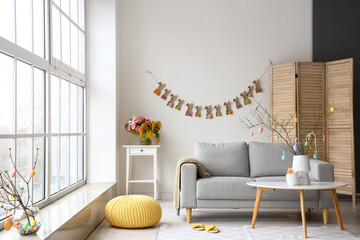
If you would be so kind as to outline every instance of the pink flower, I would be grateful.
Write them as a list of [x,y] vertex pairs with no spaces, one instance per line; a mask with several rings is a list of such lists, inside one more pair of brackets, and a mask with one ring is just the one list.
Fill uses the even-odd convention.
[[140,131],[140,126],[136,127],[135,131],[139,133]]
[[138,118],[137,117],[134,121],[134,123],[140,123],[142,121]]
[[145,121],[150,127],[151,123],[151,120],[150,119],[146,119]]
[[129,124],[127,127],[127,131],[131,131],[131,126]]
[[140,122],[143,122],[145,119],[145,117],[141,116],[140,118]]
[[136,123],[134,121],[131,126],[131,128],[133,131],[136,127]]

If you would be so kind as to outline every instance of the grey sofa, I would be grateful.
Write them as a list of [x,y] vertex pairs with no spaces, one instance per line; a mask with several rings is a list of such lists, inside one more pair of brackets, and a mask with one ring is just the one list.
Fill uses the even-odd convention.
[[[194,147],[194,157],[200,161],[212,176],[211,178],[199,178],[197,174],[197,168],[195,164],[190,163],[186,163],[181,166],[181,176],[180,207],[187,209],[187,221],[191,222],[191,209],[208,208],[253,208],[256,196],[256,188],[246,185],[247,182],[262,181],[285,181],[285,175],[288,169],[292,164],[292,154],[286,152],[286,160],[281,159],[283,153],[281,143],[239,142],[234,143],[213,144],[209,143],[196,143]],[[278,190],[274,192],[267,191],[263,192],[260,208],[285,208],[289,209],[300,208],[299,195],[296,191]],[[325,213],[329,208],[333,208],[332,198],[329,192],[317,191],[304,191],[305,207],[309,209],[324,209],[324,216],[328,216]],[[330,182],[334,181],[333,166],[329,163],[312,159],[310,161],[311,166],[310,177],[311,181],[323,181]]]

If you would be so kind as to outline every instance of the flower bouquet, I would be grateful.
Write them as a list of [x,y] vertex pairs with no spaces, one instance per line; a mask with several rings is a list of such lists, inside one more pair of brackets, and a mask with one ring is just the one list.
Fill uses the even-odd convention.
[[125,126],[126,131],[139,136],[140,138],[140,144],[143,145],[151,145],[152,143],[152,139],[154,133],[157,140],[157,144],[158,144],[160,140],[160,136],[159,132],[162,126],[161,122],[159,121],[152,121],[149,119],[142,116],[140,117],[134,117],[130,118],[128,122]]

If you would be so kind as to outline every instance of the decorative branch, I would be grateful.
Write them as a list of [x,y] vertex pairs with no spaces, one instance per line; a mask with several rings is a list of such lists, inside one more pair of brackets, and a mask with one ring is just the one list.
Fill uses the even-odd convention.
[[[295,155],[299,154],[302,155],[307,154],[308,150],[307,148],[306,152],[302,144],[298,144],[296,140],[290,138],[291,134],[294,128],[290,125],[293,121],[297,122],[296,113],[290,114],[288,119],[279,119],[275,116],[271,115],[268,110],[261,105],[261,103],[254,98],[250,101],[252,101],[258,105],[253,109],[255,110],[250,110],[251,120],[246,117],[240,118],[240,122],[247,128],[250,129],[256,127],[262,127],[267,129],[275,133],[277,138],[283,139],[285,145],[282,149]],[[315,140],[315,154],[317,150],[315,130],[305,136],[306,141],[304,145],[309,147],[313,144],[313,140]],[[321,122],[317,120],[313,129],[317,129],[320,123]],[[314,158],[317,157],[314,153]],[[312,135],[315,138],[311,138]],[[301,143],[300,138],[299,141]]]
[[[14,172],[10,176],[7,170],[0,170],[0,202],[2,205],[0,207],[6,211],[18,210],[22,210],[26,217],[29,224],[31,223],[30,216],[35,220],[34,216],[34,212],[30,209],[29,202],[33,203],[30,194],[30,183],[32,179],[35,175],[35,168],[38,160],[39,154],[39,148],[35,149],[37,150],[36,159],[32,167],[29,178],[27,179],[19,172],[13,160],[11,152],[12,148],[9,148],[9,158],[13,168],[14,168]],[[17,174],[20,177],[26,185],[27,195],[25,199],[23,199],[24,187],[19,187],[20,191],[16,188],[15,182],[12,178],[16,177]]]

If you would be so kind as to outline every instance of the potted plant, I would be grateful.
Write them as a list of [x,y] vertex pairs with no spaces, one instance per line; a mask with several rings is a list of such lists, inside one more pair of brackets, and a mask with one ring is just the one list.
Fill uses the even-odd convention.
[[160,136],[159,132],[162,126],[161,122],[159,121],[152,121],[149,119],[142,116],[140,117],[134,117],[130,118],[128,122],[125,126],[126,131],[131,133],[140,137],[140,145],[151,145],[152,143],[153,134],[155,134],[155,138],[157,139],[157,144],[158,144],[160,140]]

